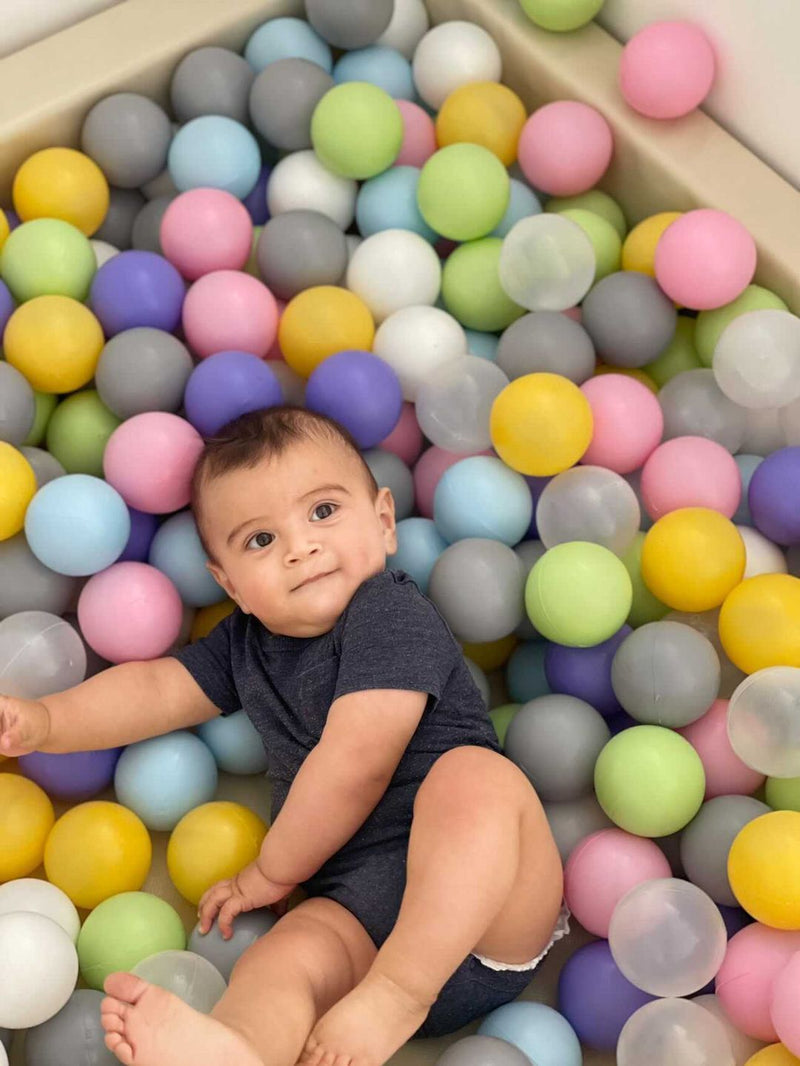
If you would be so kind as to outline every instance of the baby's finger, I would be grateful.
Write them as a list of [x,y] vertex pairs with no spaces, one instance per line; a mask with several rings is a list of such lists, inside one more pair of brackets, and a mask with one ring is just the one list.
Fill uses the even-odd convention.
[[244,909],[244,904],[242,898],[234,896],[227,900],[220,910],[218,922],[221,934],[225,940],[229,940],[233,933],[233,921]]
[[201,900],[198,910],[201,934],[205,934],[211,927],[225,901],[230,898],[231,889],[229,883],[220,883],[212,888]]

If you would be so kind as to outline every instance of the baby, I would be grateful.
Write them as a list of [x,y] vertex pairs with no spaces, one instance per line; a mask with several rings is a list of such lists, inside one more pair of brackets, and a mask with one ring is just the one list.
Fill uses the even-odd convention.
[[[211,886],[199,903],[201,930],[206,933],[215,919],[226,938],[238,913],[274,904],[283,917],[237,961],[227,990],[210,1015],[201,1015],[175,996],[126,972],[107,977],[102,1012],[106,1044],[122,1063],[146,1066],[380,1066],[410,1038],[448,1034],[514,998],[526,987],[538,962],[563,930],[561,862],[540,803],[525,774],[500,751],[496,735],[458,644],[437,610],[405,573],[385,568],[397,545],[393,499],[388,488],[378,488],[352,437],[334,421],[300,408],[278,407],[243,415],[206,444],[195,471],[192,503],[212,574],[238,606],[209,636],[161,659],[117,665],[69,690],[37,701],[0,697],[0,753],[63,752],[121,746],[245,709],[266,746],[273,792],[272,823],[257,859],[232,879]],[[287,911],[286,899],[299,885],[306,897]]]

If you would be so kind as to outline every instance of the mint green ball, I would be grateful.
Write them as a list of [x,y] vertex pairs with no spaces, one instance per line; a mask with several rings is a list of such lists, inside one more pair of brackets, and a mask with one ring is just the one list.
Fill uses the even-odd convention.
[[321,163],[329,170],[341,177],[360,180],[371,178],[391,166],[400,152],[404,134],[402,114],[391,96],[381,88],[366,82],[346,82],[330,89],[320,100],[313,113],[311,123],[311,139],[314,150]]
[[22,443],[27,446],[38,446],[44,438],[49,420],[57,404],[58,398],[56,394],[38,392],[34,389],[35,409],[34,423],[27,437]]
[[438,150],[425,162],[420,174],[417,189],[417,200],[420,211],[427,224],[442,236],[455,241],[470,241],[486,236],[498,226],[508,206],[510,195],[510,180],[506,168],[494,153],[482,146],[469,143],[457,143]]
[[465,328],[487,332],[500,332],[526,312],[507,295],[500,285],[498,266],[503,239],[487,237],[480,240],[464,243],[453,251],[444,264],[442,276],[442,299],[446,310],[456,318]]
[[659,388],[683,371],[697,369],[702,366],[695,344],[696,319],[680,314],[677,317],[675,334],[669,344],[654,361],[648,364],[643,368]]
[[569,197],[553,197],[547,200],[544,209],[546,213],[560,213],[565,210],[574,209],[588,210],[606,219],[615,229],[623,242],[628,232],[628,227],[626,218],[619,204],[609,194],[597,189],[591,189],[584,193]]
[[632,602],[626,622],[635,629],[650,622],[660,621],[671,609],[655,597],[645,584],[641,571],[641,558],[646,532],[638,531],[631,544],[621,558],[629,574],[632,585]]
[[602,8],[604,0],[520,0],[522,9],[533,22],[544,29],[557,32],[565,32],[578,29],[593,19]]
[[621,270],[622,241],[616,229],[607,219],[596,213],[583,208],[568,208],[559,213],[578,224],[591,242],[595,254],[596,266],[594,280],[595,284],[610,274]]
[[48,422],[46,436],[47,449],[62,465],[68,474],[81,473],[103,478],[103,454],[110,436],[122,421],[104,405],[97,391],[89,389],[72,394],[59,403]]
[[97,265],[95,254],[88,238],[75,226],[58,219],[42,218],[23,223],[11,232],[0,253],[0,274],[19,303],[43,295],[62,295],[81,301],[86,299]]
[[800,812],[800,778],[796,777],[790,778],[777,778],[767,777],[765,784],[765,798],[769,806],[776,810],[791,810]]
[[700,312],[697,317],[694,339],[697,352],[701,363],[708,368],[712,366],[714,350],[723,331],[734,319],[745,312],[766,309],[789,310],[783,300],[773,292],[758,285],[749,285],[736,299],[721,307]]
[[501,748],[504,744],[508,728],[512,720],[521,707],[520,703],[509,703],[496,707],[489,711],[489,715]]

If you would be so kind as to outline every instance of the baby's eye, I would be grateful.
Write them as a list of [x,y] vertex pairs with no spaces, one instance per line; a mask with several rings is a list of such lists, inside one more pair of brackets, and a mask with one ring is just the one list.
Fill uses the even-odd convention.
[[323,520],[329,518],[338,509],[338,505],[326,502],[319,504],[314,508],[313,515],[315,517],[319,520]]
[[250,551],[264,548],[269,546],[274,539],[273,534],[265,531],[259,531],[248,540],[245,546],[246,550]]

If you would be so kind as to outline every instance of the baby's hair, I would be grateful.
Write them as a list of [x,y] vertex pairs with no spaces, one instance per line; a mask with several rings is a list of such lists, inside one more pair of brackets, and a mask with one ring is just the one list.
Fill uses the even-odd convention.
[[339,444],[353,453],[362,464],[368,488],[374,499],[379,490],[377,483],[354,438],[345,427],[325,415],[292,405],[280,405],[248,412],[227,423],[213,436],[205,438],[204,446],[194,470],[191,486],[191,504],[201,542],[209,558],[213,558],[202,528],[201,495],[210,482],[234,470],[253,467],[263,460],[284,454],[292,445],[311,440],[326,443]]

